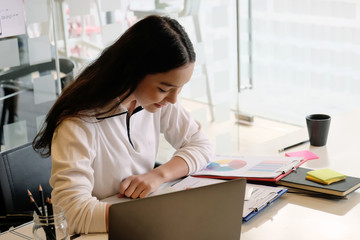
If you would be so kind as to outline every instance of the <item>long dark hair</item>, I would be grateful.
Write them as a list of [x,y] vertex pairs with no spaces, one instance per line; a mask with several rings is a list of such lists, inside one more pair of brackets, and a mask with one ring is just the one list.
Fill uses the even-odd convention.
[[116,102],[108,112],[114,109],[133,92],[146,75],[150,74],[163,73],[195,61],[196,56],[191,42],[183,27],[175,20],[168,17],[163,17],[152,15],[141,20],[128,29],[115,43],[104,50],[99,58],[92,63],[78,76],[76,80],[66,87],[48,113],[41,131],[37,134],[33,141],[33,148],[45,157],[51,155],[51,148],[52,138],[55,130],[63,120],[69,117],[98,116],[105,112],[85,111],[93,109],[102,109],[116,99],[121,96],[120,102]]

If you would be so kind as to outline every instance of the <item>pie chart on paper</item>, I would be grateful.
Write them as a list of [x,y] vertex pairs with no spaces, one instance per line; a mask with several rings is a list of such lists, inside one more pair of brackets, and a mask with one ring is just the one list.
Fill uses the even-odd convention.
[[242,168],[245,166],[246,166],[246,162],[242,160],[226,159],[222,160],[219,160],[211,163],[207,166],[205,170],[218,171],[231,171]]

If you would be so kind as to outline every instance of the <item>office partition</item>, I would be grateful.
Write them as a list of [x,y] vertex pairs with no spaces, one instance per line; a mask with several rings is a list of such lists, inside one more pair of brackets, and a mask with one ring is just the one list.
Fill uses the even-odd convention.
[[39,129],[47,112],[61,91],[59,64],[56,47],[53,11],[53,0],[4,0],[1,1],[0,10],[1,31],[0,38],[0,52],[1,58],[0,62],[1,112],[1,151],[7,150],[31,141]]
[[[166,15],[176,18],[185,28],[194,44],[197,55],[196,67],[192,79],[183,89],[179,97],[186,107],[210,135],[218,152],[231,152],[239,149],[239,132],[223,126],[227,123],[250,123],[255,117],[264,118],[295,125],[305,125],[304,116],[310,113],[321,113],[336,114],[356,106],[360,96],[359,77],[357,64],[360,50],[358,42],[360,31],[357,23],[359,2],[352,0],[327,0],[323,1],[271,0],[254,1],[246,0],[44,0],[4,1],[10,6],[1,7],[0,14],[1,27],[0,44],[0,52],[7,57],[0,60],[0,71],[26,64],[33,65],[60,58],[70,59],[77,64],[74,75],[100,54],[103,49],[115,41],[128,28],[144,17],[151,14]],[[38,130],[44,116],[61,91],[57,77],[48,81],[46,72],[32,74],[21,80],[22,85],[3,88],[1,101],[5,102],[5,95],[14,94],[8,106],[19,101],[16,117],[8,120],[8,115],[4,115],[2,150],[30,141]],[[7,33],[10,16],[14,16],[13,23],[19,26],[14,33]],[[11,12],[18,6],[22,6],[22,14]],[[56,75],[59,71],[58,66],[52,73]],[[55,81],[50,87],[44,84]],[[35,108],[27,107],[28,102]]]

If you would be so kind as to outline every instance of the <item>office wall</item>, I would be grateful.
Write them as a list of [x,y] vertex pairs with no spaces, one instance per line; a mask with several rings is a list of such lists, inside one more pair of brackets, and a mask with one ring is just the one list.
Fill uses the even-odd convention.
[[[57,56],[71,59],[77,62],[79,71],[100,54],[103,49],[117,39],[127,28],[146,15],[152,14],[169,15],[179,20],[189,33],[196,49],[198,58],[194,75],[192,80],[184,89],[181,97],[202,103],[201,107],[191,109],[192,113],[204,127],[211,121],[219,123],[229,120],[230,116],[230,108],[234,108],[236,104],[236,66],[237,66],[235,45],[236,41],[235,0],[221,1],[217,0],[205,1],[167,1],[91,0],[66,0],[62,1],[42,0],[25,0],[23,5],[17,0],[16,2],[23,7],[24,18],[20,24],[25,29],[22,33],[0,39],[0,51],[7,55],[10,48],[14,51],[8,56],[17,56],[16,64],[10,64],[10,59],[3,61],[4,65],[0,66],[2,71],[19,66],[37,64],[51,60]],[[45,80],[38,72],[23,79],[15,79],[22,84],[26,81],[30,87],[11,99],[17,102],[17,115],[16,120],[4,123],[3,150],[9,149],[15,146],[32,140],[39,128],[46,113],[56,98],[58,93],[46,94],[47,98],[41,100],[41,95],[33,88],[37,86],[41,87],[41,91],[56,88],[56,80]],[[35,9],[39,14],[32,13]],[[12,48],[6,47],[12,43]],[[154,13],[151,9],[158,9]],[[142,11],[145,15],[138,15]],[[27,110],[33,108],[37,110]]]
[[13,78],[2,76],[11,72],[16,73],[32,66],[49,63],[55,56],[54,38],[52,28],[51,1],[45,0],[0,0],[0,19],[1,23],[0,46],[0,75],[1,79],[0,83],[1,119],[1,151],[7,150],[32,140],[42,123],[45,115],[58,95],[56,70],[54,66],[53,71],[38,71]]
[[[360,53],[359,44],[359,3],[354,0],[319,0],[315,1],[287,0],[266,0],[246,1],[224,0],[168,0],[158,1],[136,0],[67,0],[61,1],[45,0],[3,1],[13,3],[23,3],[23,19],[18,18],[23,29],[12,36],[0,35],[0,48],[1,54],[9,57],[0,59],[0,68],[2,72],[11,67],[42,63],[54,58],[56,53],[61,57],[72,59],[78,64],[75,73],[99,55],[102,50],[118,38],[127,28],[146,15],[155,14],[169,15],[178,19],[187,30],[195,46],[198,58],[193,79],[183,88],[180,98],[195,102],[189,109],[194,117],[206,128],[211,122],[211,126],[221,126],[224,122],[233,121],[234,111],[239,110],[249,114],[300,125],[304,124],[304,116],[309,113],[318,112],[334,114],[356,107],[360,97],[358,58]],[[32,140],[40,125],[44,116],[58,94],[58,84],[56,76],[47,82],[45,73],[36,73],[18,81],[29,87],[17,91],[18,113],[16,121],[3,123],[2,150]],[[235,133],[224,131],[215,138],[215,144],[222,149],[234,146],[220,146]],[[254,88],[242,90],[238,94],[238,69],[242,85],[246,86],[252,77]],[[0,14],[2,33],[7,25],[3,23],[8,16],[3,6]],[[238,32],[240,41],[240,65],[238,61],[237,36]],[[40,94],[45,89],[51,89],[52,93]],[[237,22],[236,9],[239,5],[239,22]],[[1,98],[6,94],[2,85]],[[44,9],[34,14],[33,9]],[[48,83],[52,87],[43,87]]]

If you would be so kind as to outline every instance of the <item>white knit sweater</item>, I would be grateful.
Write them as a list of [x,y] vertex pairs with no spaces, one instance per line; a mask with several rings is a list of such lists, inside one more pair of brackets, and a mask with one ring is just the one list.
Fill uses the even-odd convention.
[[213,151],[210,142],[201,130],[199,126],[179,103],[166,106],[156,113],[151,113],[144,110],[135,113],[130,117],[129,124],[126,123],[127,110],[121,105],[117,112],[100,121],[95,118],[85,119],[73,118],[67,119],[60,124],[54,133],[52,145],[52,172],[50,184],[53,188],[52,197],[53,204],[60,206],[65,209],[69,233],[106,232],[105,218],[106,204],[98,201],[119,192],[120,181],[132,175],[145,173],[153,169],[156,158],[159,142],[160,133],[163,133],[166,139],[176,150],[174,155],[182,157],[187,163],[189,167],[189,174],[199,170],[206,166],[213,157]]

